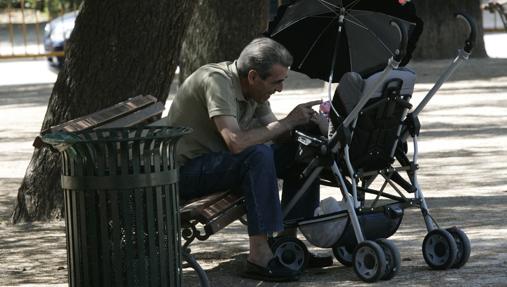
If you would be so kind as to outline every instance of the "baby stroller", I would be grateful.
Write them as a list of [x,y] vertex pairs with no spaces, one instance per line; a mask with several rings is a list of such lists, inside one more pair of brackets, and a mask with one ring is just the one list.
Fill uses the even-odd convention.
[[[415,82],[415,73],[407,69],[398,67],[404,56],[408,33],[401,21],[389,21],[399,32],[400,46],[385,68],[366,77],[354,72],[344,73],[332,101],[330,117],[333,128],[327,138],[296,131],[296,139],[299,144],[300,154],[307,165],[301,174],[305,182],[294,198],[283,210],[286,216],[312,182],[318,178],[322,184],[338,188],[343,199],[339,206],[333,212],[285,222],[286,227],[297,227],[311,244],[324,248],[331,248],[338,261],[347,266],[352,266],[358,277],[367,282],[390,279],[395,276],[400,267],[400,254],[394,243],[386,239],[396,232],[402,220],[406,208],[420,208],[428,231],[423,242],[422,251],[426,263],[434,269],[461,268],[467,261],[470,254],[470,241],[463,231],[455,227],[445,229],[440,227],[430,213],[417,179],[418,139],[420,127],[418,115],[436,92],[462,61],[468,59],[475,39],[475,26],[471,19],[462,14],[457,14],[457,18],[464,20],[468,25],[470,33],[464,48],[417,107],[412,110],[411,98]],[[303,269],[308,255],[306,247],[296,239],[283,237],[273,240],[272,247],[274,253],[284,265],[294,269]],[[412,159],[408,153],[409,140],[413,144]],[[333,64],[335,57],[341,52],[333,52]],[[334,77],[331,69],[330,81]],[[358,21],[358,14],[353,18]],[[287,9],[287,13],[295,13]]]

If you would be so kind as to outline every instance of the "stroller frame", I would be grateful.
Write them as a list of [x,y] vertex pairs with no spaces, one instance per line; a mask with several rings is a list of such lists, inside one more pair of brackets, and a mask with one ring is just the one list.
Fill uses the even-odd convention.
[[[334,133],[327,141],[296,131],[296,138],[303,148],[312,147],[319,154],[311,160],[301,174],[306,180],[294,197],[283,210],[285,218],[313,182],[318,179],[325,170],[331,170],[333,183],[326,185],[339,186],[346,207],[346,211],[357,244],[354,253],[352,261],[337,257],[338,260],[346,265],[354,265],[356,274],[364,281],[373,282],[382,279],[389,279],[394,276],[399,268],[399,252],[392,243],[386,244],[385,239],[373,238],[366,238],[358,216],[366,212],[391,212],[403,216],[403,209],[410,207],[420,208],[428,233],[423,244],[423,253],[426,263],[434,269],[459,268],[465,264],[470,254],[470,243],[465,234],[455,227],[446,230],[441,229],[431,215],[417,178],[418,162],[418,138],[420,125],[417,117],[445,81],[450,77],[460,64],[469,58],[475,39],[475,26],[473,21],[465,15],[457,13],[456,17],[465,21],[469,28],[469,36],[463,49],[459,49],[457,56],[414,110],[410,112],[411,104],[402,114],[403,124],[399,125],[395,142],[392,148],[391,156],[394,160],[396,149],[411,136],[413,144],[412,162],[405,156],[398,160],[400,167],[394,167],[390,164],[381,170],[362,172],[354,168],[350,155],[350,146],[359,117],[373,95],[381,86],[391,71],[397,69],[403,55],[399,54],[389,59],[388,64],[370,89],[363,92],[361,99],[341,123]],[[361,260],[365,258],[364,254],[377,255],[376,270],[366,268]],[[309,219],[285,221],[286,227],[300,227],[302,223],[310,222],[315,218],[324,218],[326,214]],[[368,189],[378,175],[384,177],[384,182],[379,190]],[[445,255],[435,254],[434,246],[438,243],[443,243],[447,248]],[[365,192],[377,195],[370,206],[365,206]],[[394,204],[376,206],[381,197],[394,200]],[[397,195],[383,192],[388,184],[394,189]],[[403,179],[397,172],[407,172],[411,184]],[[337,159],[341,154],[346,167],[341,170]],[[414,193],[413,199],[408,198],[401,192],[400,187],[410,193]],[[372,241],[376,239],[381,247],[380,252]],[[326,215],[330,218],[344,213],[339,212]],[[400,30],[401,38],[406,38],[406,32]],[[333,249],[336,257],[335,248],[340,247],[335,245]],[[362,187],[357,185],[362,180]],[[343,244],[341,239],[336,243]],[[275,254],[282,253],[274,250]],[[388,237],[393,234],[380,237]],[[346,181],[349,176],[350,182]]]

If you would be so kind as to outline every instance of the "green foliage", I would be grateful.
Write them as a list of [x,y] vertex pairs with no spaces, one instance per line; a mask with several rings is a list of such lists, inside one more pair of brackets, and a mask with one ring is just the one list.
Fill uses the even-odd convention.
[[63,14],[67,12],[77,10],[83,1],[84,0],[46,0],[47,4],[47,8],[49,13],[50,18],[53,18]]

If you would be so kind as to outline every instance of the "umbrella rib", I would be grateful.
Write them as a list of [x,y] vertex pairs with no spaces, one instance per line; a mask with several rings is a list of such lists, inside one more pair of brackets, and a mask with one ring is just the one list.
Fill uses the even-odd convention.
[[[347,21],[366,30],[368,30],[368,28],[358,19],[351,14],[349,13],[347,13],[348,18],[347,16],[345,19]],[[354,19],[349,19],[352,18]]]
[[[305,18],[301,19],[300,19],[289,24],[284,24],[286,25],[282,28],[278,30],[280,31],[273,32],[271,36],[273,36],[277,34],[285,29],[290,26],[301,21]],[[338,17],[334,16],[320,15],[314,15],[316,16],[311,16],[305,17],[308,18],[313,18],[330,19],[335,19]]]
[[319,15],[309,16],[306,18],[329,18],[333,19],[337,18],[337,17],[333,15],[329,15],[325,14],[327,15]]
[[328,7],[340,8],[339,6],[331,3],[325,0],[317,0],[320,2],[325,6]]
[[327,1],[323,0],[316,0],[319,2],[331,12],[338,16],[339,16],[339,13],[337,11],[340,7],[337,6]]
[[328,25],[323,29],[322,30],[310,47],[307,52],[298,66],[298,69],[301,69],[302,66],[305,62],[309,55],[313,49],[324,33],[331,25],[334,21],[334,19],[331,21],[330,21]]
[[[368,27],[361,23],[361,21],[349,13],[347,13],[349,17],[345,17],[345,21],[347,21],[365,30],[377,39],[380,43],[382,47],[392,55],[393,54],[392,52],[386,44],[382,41],[380,37],[368,28]],[[354,21],[351,19],[349,18],[352,18],[356,21]]]
[[360,0],[356,0],[350,3],[345,7],[346,9],[347,10],[356,5],[360,2]]

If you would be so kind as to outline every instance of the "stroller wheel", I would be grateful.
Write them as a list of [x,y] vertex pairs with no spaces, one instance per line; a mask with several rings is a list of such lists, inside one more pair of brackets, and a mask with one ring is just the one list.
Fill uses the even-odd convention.
[[471,246],[470,241],[466,234],[460,229],[456,227],[453,227],[445,229],[450,233],[454,239],[456,243],[457,247],[457,256],[455,261],[451,267],[454,268],[460,268],[466,264],[469,258],[471,251]]
[[401,263],[401,259],[400,255],[399,250],[395,244],[391,241],[381,238],[383,239],[377,239],[376,241],[384,251],[386,259],[386,270],[384,276],[380,279],[385,280],[389,280],[393,278],[398,272],[400,268]]
[[436,229],[431,231],[426,235],[424,239],[422,248],[423,256],[427,264],[433,269],[440,270],[447,269],[452,266],[456,259],[458,251],[456,242],[452,235],[447,231],[443,229]]
[[354,247],[350,245],[344,245],[340,246],[336,246],[332,248],[333,253],[335,257],[339,262],[345,266],[349,267],[353,265],[353,255]]
[[357,275],[365,282],[376,282],[384,276],[386,268],[386,258],[383,249],[376,243],[372,241],[367,240],[358,244],[354,252],[353,260],[354,270]]
[[308,262],[308,258],[309,254],[307,249],[303,242],[296,238],[288,237],[282,237],[274,239],[271,245],[271,249],[275,257],[278,257],[279,261],[285,266],[293,270],[298,271],[303,271],[306,266]]

